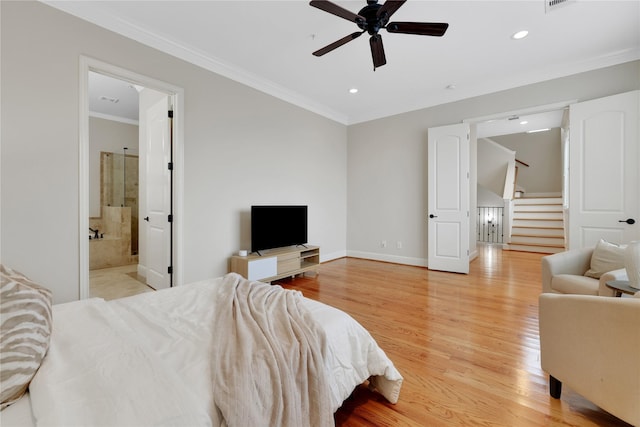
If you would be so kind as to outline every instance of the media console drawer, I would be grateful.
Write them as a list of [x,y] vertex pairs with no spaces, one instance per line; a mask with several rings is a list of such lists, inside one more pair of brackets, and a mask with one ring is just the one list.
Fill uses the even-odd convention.
[[255,280],[267,282],[304,273],[308,271],[316,271],[320,263],[320,251],[319,247],[306,245],[308,246],[296,246],[281,248],[277,248],[265,251],[261,251],[262,255],[253,254],[245,256],[234,255],[230,259],[230,271],[238,273],[250,280]]
[[285,274],[290,271],[296,270],[300,268],[300,258],[296,257],[297,258],[286,259],[282,261],[278,260],[277,267],[277,274]]

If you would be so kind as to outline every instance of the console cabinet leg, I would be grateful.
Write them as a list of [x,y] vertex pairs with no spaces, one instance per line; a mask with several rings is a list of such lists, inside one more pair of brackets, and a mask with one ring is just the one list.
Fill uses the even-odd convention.
[[549,377],[550,393],[551,397],[558,399],[560,398],[562,389],[562,382],[550,375]]

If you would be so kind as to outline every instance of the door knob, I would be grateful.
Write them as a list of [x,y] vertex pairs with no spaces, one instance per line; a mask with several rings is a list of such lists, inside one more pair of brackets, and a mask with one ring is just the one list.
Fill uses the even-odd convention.
[[148,222],[149,222],[149,217],[148,216],[143,219]]
[[629,218],[625,220],[620,220],[617,222],[625,222],[630,225],[632,225],[636,223],[635,219],[631,218]]
[[437,218],[437,216],[433,214],[431,214],[430,213],[429,218]]

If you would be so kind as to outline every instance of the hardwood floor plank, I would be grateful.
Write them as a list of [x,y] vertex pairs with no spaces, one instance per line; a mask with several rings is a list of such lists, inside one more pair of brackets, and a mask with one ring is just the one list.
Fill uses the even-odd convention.
[[549,397],[547,376],[540,368],[538,325],[538,297],[541,291],[540,254],[506,251],[493,246],[480,247],[480,256],[471,263],[469,275],[439,272],[421,268],[353,258],[345,258],[322,264],[316,277],[299,277],[278,282],[287,288],[300,290],[307,296],[344,310],[368,329],[405,378],[398,403],[393,406],[364,386],[357,388],[335,415],[336,426],[629,426],[622,421],[600,409],[565,386],[561,401]]

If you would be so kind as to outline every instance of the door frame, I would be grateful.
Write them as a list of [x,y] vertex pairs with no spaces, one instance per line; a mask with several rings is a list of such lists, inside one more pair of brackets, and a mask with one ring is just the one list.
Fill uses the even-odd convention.
[[173,267],[173,286],[183,284],[183,228],[184,148],[184,89],[177,86],[136,73],[93,58],[81,55],[79,59],[79,145],[78,149],[79,161],[79,222],[79,299],[88,299],[90,295],[89,280],[89,241],[86,237],[89,224],[89,83],[89,72],[92,71],[159,91],[168,94],[173,106],[173,211],[174,216],[172,236],[173,243],[172,263]]

